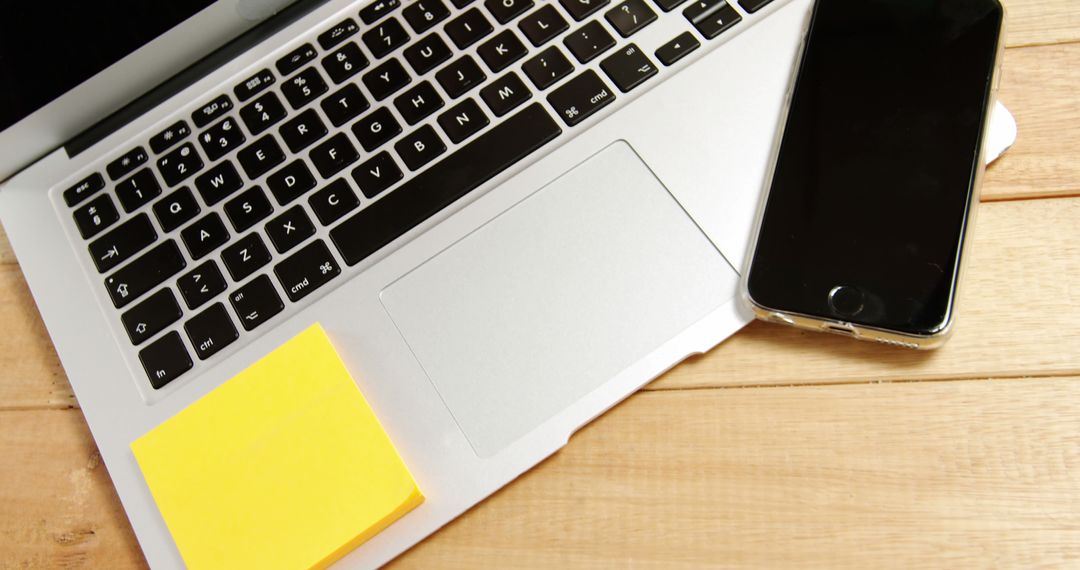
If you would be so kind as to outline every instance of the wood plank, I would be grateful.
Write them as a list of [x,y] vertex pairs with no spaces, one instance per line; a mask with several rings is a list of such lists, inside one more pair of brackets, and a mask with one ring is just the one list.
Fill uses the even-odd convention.
[[[1031,380],[979,381],[647,392],[638,394],[582,430],[566,448],[402,557],[397,567],[441,568],[512,567],[681,567],[723,564],[744,567],[792,566],[841,568],[894,567],[1058,567],[1080,561],[1080,377]],[[43,410],[0,413],[0,481],[0,559],[12,567],[134,568],[144,563],[78,410]]]
[[584,429],[558,454],[399,559],[396,568],[529,568],[628,567],[667,568],[712,566],[762,568],[1063,567],[1080,563],[1080,378],[1029,381],[997,381],[689,391],[639,394]]
[[[1080,296],[1080,223],[1080,198],[983,203],[976,225],[972,256],[963,285],[956,334],[943,349],[930,353],[910,351],[756,322],[704,357],[695,357],[652,384],[648,389],[803,383],[1080,374]],[[5,367],[5,381],[0,384],[0,408],[74,405],[74,398],[18,267],[0,265],[0,326],[10,333],[0,336],[0,363]]]
[[649,386],[647,390],[732,385],[795,384],[864,381],[887,381],[1080,374],[1080,252],[1080,198],[985,203],[981,206],[974,229],[971,257],[962,283],[955,334],[942,349],[934,351],[913,351],[764,323],[754,323],[705,356],[692,358]]
[[46,569],[57,568],[95,568],[126,569],[146,566],[139,547],[81,413],[77,410],[0,411],[0,482],[0,568]]
[[1007,45],[1011,47],[1073,42],[1080,39],[1080,4],[1073,0],[1003,0],[1007,10]]
[[1017,142],[1001,159],[989,168],[983,184],[983,200],[1026,198],[1080,194],[1080,146],[1080,105],[1076,105],[1076,89],[1080,82],[1080,43],[1006,50],[1000,94],[1000,100],[1013,112],[1018,124]]

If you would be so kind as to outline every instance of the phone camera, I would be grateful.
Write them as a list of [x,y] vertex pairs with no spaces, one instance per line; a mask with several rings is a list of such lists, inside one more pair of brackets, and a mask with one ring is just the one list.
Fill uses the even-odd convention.
[[852,286],[840,285],[831,289],[828,295],[828,303],[833,312],[842,317],[853,317],[859,314],[863,310],[864,306],[865,297],[862,291]]

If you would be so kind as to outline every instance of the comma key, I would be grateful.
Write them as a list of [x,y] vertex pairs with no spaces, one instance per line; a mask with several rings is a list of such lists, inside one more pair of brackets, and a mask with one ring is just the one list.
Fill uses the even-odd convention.
[[275,266],[274,270],[286,294],[292,302],[297,302],[341,273],[340,267],[325,244],[322,240],[316,240],[298,251],[291,256]]

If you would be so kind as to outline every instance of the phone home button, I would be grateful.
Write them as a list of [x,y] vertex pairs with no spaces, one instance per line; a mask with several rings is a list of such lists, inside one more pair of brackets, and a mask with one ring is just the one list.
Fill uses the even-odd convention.
[[840,285],[831,289],[828,295],[828,303],[830,307],[838,316],[847,317],[853,317],[859,314],[864,308],[864,293],[855,287]]

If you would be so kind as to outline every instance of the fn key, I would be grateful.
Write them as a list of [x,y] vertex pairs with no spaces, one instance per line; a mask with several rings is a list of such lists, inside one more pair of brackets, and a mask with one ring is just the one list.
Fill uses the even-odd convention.
[[160,389],[183,373],[192,368],[193,362],[185,347],[181,338],[177,332],[173,331],[167,334],[148,346],[139,353],[139,357],[154,389]]

